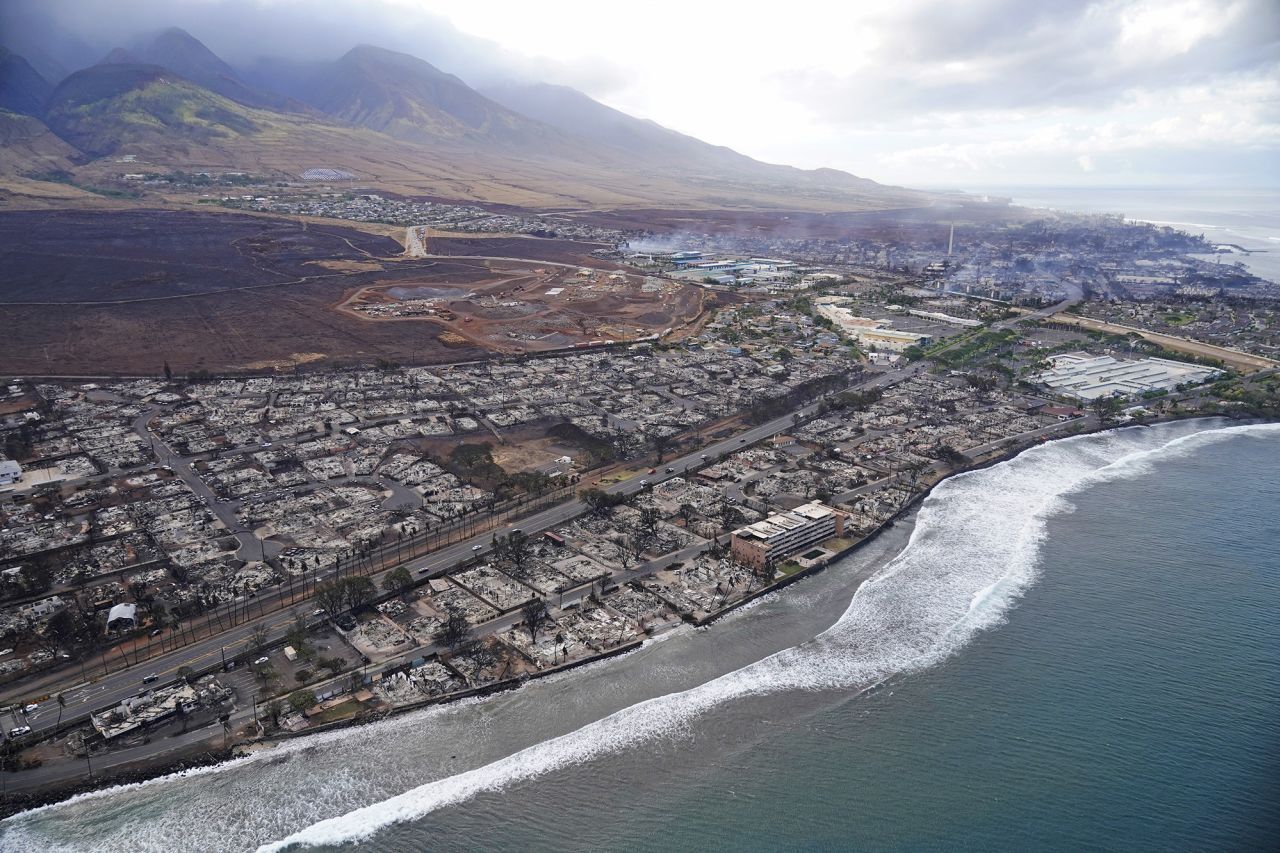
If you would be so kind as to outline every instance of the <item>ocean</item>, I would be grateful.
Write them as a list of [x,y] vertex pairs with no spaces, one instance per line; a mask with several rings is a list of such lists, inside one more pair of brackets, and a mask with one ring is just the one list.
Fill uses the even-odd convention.
[[1004,187],[991,193],[1012,198],[1015,204],[1036,208],[1047,208],[1073,212],[1123,214],[1126,218],[1166,225],[1194,234],[1201,234],[1214,243],[1236,245],[1251,252],[1198,256],[1223,263],[1241,263],[1252,273],[1273,282],[1280,282],[1280,188],[1205,189],[1201,188],[1094,188]]
[[1280,426],[1201,420],[1117,430],[1039,445],[1008,462],[952,478],[935,489],[914,517],[839,564],[702,630],[680,629],[628,655],[528,685],[517,691],[295,742],[215,768],[102,791],[0,823],[0,851],[210,851],[266,849],[572,851],[621,850],[1245,850],[1274,848],[1280,822]]

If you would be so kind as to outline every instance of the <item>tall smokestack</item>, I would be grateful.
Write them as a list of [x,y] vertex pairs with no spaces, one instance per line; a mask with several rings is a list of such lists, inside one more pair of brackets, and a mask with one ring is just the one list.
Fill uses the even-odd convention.
[[950,227],[948,244],[947,255],[949,258],[952,254],[954,239],[954,223]]

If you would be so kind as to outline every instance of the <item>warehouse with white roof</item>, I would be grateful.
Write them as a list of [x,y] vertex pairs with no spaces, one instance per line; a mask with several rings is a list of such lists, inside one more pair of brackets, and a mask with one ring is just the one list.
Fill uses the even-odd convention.
[[1040,374],[1037,381],[1056,392],[1087,400],[1116,395],[1129,396],[1151,391],[1171,391],[1186,383],[1199,384],[1219,376],[1221,371],[1210,367],[1158,358],[1147,358],[1135,361],[1120,361],[1108,355],[1096,356],[1081,352],[1060,355],[1050,358],[1052,368]]

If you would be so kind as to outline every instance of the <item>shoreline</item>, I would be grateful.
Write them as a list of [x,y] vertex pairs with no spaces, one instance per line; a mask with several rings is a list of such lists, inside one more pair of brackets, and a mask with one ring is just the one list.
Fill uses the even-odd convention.
[[[624,655],[640,648],[654,637],[646,637],[552,668],[461,691],[388,708],[370,711],[296,732],[277,732],[268,737],[249,738],[222,749],[200,749],[181,756],[159,756],[126,764],[99,777],[56,783],[24,793],[6,791],[0,807],[0,820],[37,808],[55,804],[81,794],[147,781],[221,763],[258,752],[267,751],[283,742],[371,723],[434,706],[493,695],[519,689],[524,683]],[[798,571],[698,619],[681,617],[683,622],[695,628],[705,628],[749,604],[817,574],[879,538],[887,530],[903,524],[912,526],[919,507],[938,485],[959,474],[986,469],[1019,456],[1024,451],[1044,443],[1033,439],[995,450],[968,465],[948,471],[926,485],[892,515],[857,542],[852,543],[823,562]],[[1141,424],[1094,426],[1052,439],[1056,441],[1076,436],[1090,435],[1116,429],[1214,417],[1247,423],[1274,422],[1266,418],[1172,414]],[[860,576],[851,577],[851,595],[895,557],[902,549],[864,568]]]

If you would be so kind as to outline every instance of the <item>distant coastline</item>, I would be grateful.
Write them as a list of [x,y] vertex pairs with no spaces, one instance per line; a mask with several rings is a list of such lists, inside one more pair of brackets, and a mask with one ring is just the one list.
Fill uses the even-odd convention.
[[1195,256],[1202,260],[1240,262],[1253,274],[1280,283],[1280,200],[1280,188],[1225,188],[1077,187],[1012,186],[993,188],[990,193],[1010,197],[1016,206],[1089,214],[1119,214],[1127,219],[1171,227],[1194,234],[1202,234],[1214,244],[1233,246],[1240,254]]

